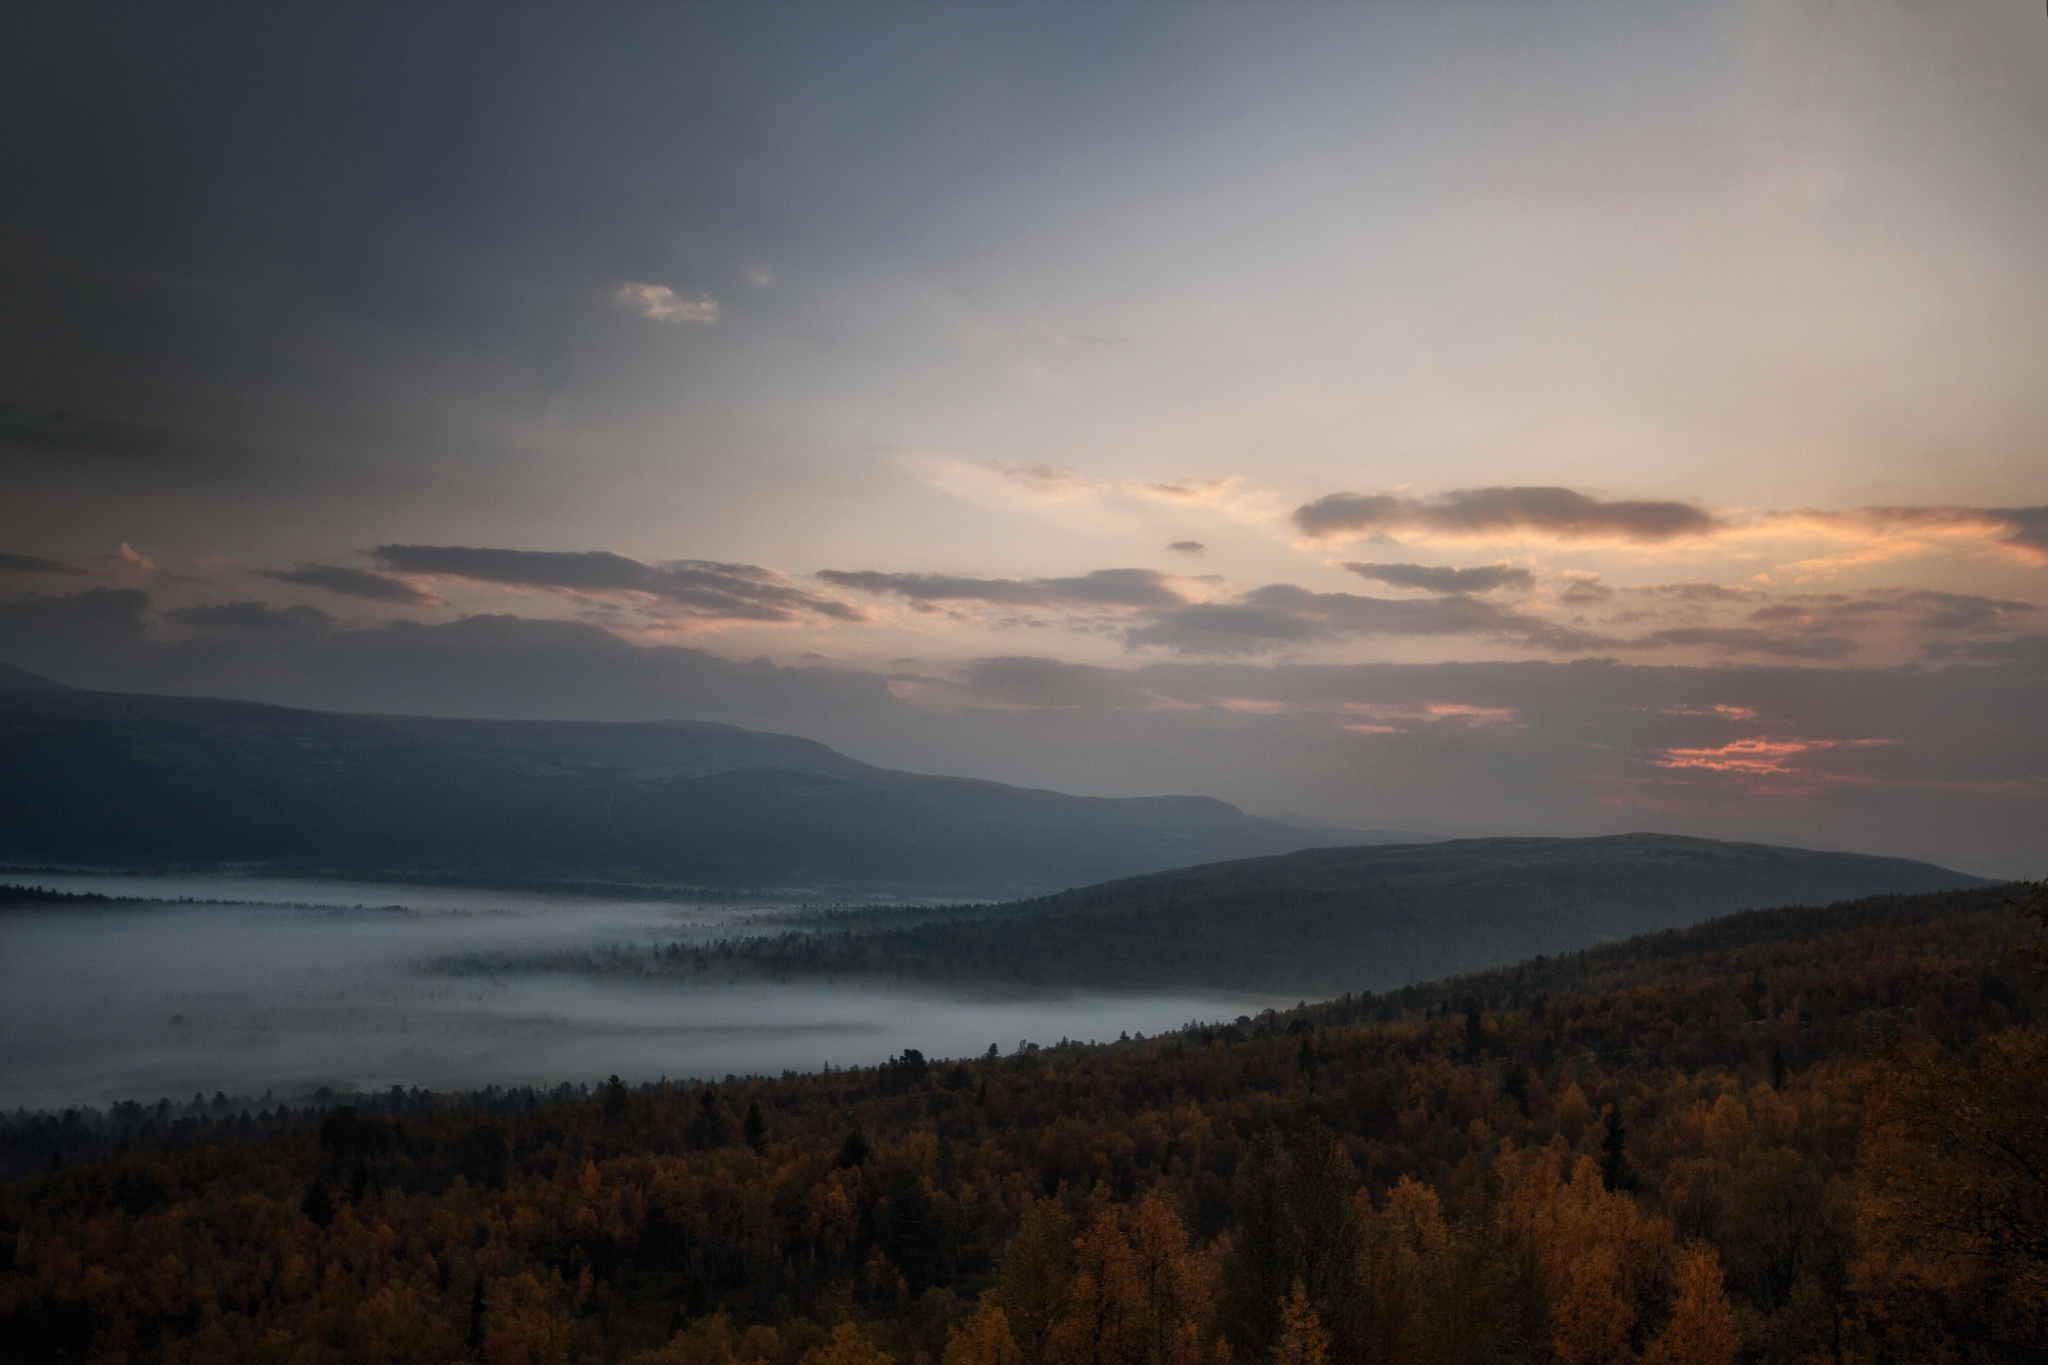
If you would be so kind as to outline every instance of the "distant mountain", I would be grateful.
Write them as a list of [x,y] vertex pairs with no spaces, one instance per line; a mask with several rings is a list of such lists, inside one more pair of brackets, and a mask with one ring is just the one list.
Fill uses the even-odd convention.
[[251,863],[306,874],[414,876],[877,891],[897,895],[1016,896],[1229,856],[1280,852],[1320,841],[1315,836],[1203,797],[1091,798],[870,767],[810,740],[702,722],[609,723],[463,720],[325,713],[230,701],[102,693],[69,689],[11,668],[0,673],[0,859],[127,867]]
[[0,660],[0,693],[15,692],[58,692],[75,690],[64,685]]
[[1316,849],[1140,876],[910,927],[887,927],[884,917],[846,919],[844,932],[780,937],[736,946],[738,959],[773,972],[884,974],[1053,986],[1262,990],[1315,996],[1391,987],[1691,924],[1746,909],[1990,885],[1985,879],[1910,860],[1651,834],[1591,838],[1488,838],[1410,845]]

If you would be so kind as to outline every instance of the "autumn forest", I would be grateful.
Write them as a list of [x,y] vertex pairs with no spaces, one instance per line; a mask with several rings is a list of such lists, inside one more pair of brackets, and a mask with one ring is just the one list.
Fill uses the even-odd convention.
[[170,1149],[149,1142],[8,1186],[0,1203],[0,1329],[13,1360],[701,1365],[1177,1365],[1526,1361],[1564,1365],[2041,1360],[2048,1335],[2048,1050],[2038,1009],[2044,900],[1995,887],[1746,914],[1464,978],[1096,1046],[1065,1043],[940,1062],[909,1051],[878,1068],[635,1089],[614,1081],[565,1101],[374,1095],[283,1131]]

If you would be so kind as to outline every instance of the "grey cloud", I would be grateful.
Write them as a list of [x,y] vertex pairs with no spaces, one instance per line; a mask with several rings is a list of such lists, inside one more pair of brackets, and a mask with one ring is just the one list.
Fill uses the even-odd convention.
[[2008,544],[2048,557],[2048,506],[2028,508],[1990,509],[1992,515],[2007,522],[2011,530],[2003,539]]
[[1867,507],[1852,513],[1809,512],[1802,514],[1829,521],[1849,520],[1904,527],[1926,526],[1940,528],[1960,524],[1980,526],[1992,532],[1997,543],[2017,549],[2040,562],[2048,562],[2048,506],[2005,508],[1977,508],[1951,505]]
[[97,587],[75,594],[54,597],[32,596],[0,604],[0,640],[20,636],[90,639],[112,635],[139,638],[144,617],[152,599],[143,590]]
[[780,574],[752,565],[686,560],[649,564],[606,551],[566,552],[394,544],[378,546],[373,553],[386,566],[401,573],[451,577],[595,597],[629,594],[656,599],[694,619],[781,623],[820,618],[856,622],[868,619],[867,614],[850,604],[787,585]]
[[1028,709],[1114,708],[1126,702],[1124,676],[1113,670],[1071,664],[1049,657],[1011,656],[973,660],[962,671],[961,688],[965,695],[979,704]]
[[1527,569],[1502,565],[1467,568],[1400,563],[1345,562],[1341,567],[1368,580],[1443,594],[1482,593],[1508,587],[1525,589],[1534,588],[1534,575]]
[[1751,602],[1763,600],[1767,595],[1759,589],[1702,582],[1680,582],[1634,588],[1624,590],[1637,595],[1668,599],[1690,604],[1709,603]]
[[338,594],[410,606],[428,606],[443,605],[442,599],[400,577],[351,567],[303,563],[293,570],[264,570],[262,575],[283,583],[320,588]]
[[0,573],[16,573],[57,576],[75,576],[90,577],[95,576],[89,571],[67,563],[38,557],[8,553],[0,553]]
[[216,605],[200,605],[171,610],[165,617],[170,622],[199,629],[250,632],[325,630],[337,624],[334,617],[311,606],[299,605],[280,610],[260,601],[248,600]]
[[1292,520],[1303,533],[1315,539],[1360,538],[1410,532],[1454,536],[1530,532],[1563,540],[1606,538],[1652,543],[1713,531],[1723,524],[1712,514],[1690,504],[1667,501],[1604,501],[1569,489],[1557,487],[1498,487],[1457,491],[1425,500],[1396,495],[1332,494],[1295,510]]
[[1199,556],[1205,553],[1207,546],[1201,542],[1190,540],[1183,540],[1171,543],[1166,547],[1168,550],[1193,556]]
[[181,439],[166,432],[128,422],[90,416],[62,408],[38,408],[0,402],[0,445],[44,453],[117,457],[143,455],[173,450],[182,444]]
[[1105,569],[1074,577],[1026,579],[991,579],[920,573],[885,573],[869,571],[822,571],[816,577],[835,585],[877,595],[894,595],[916,602],[977,601],[1018,606],[1094,606],[1148,608],[1174,607],[1185,603],[1185,598],[1171,587],[1169,576],[1146,569]]
[[2034,633],[1997,641],[1933,641],[1923,649],[1923,656],[1931,660],[2020,665],[2048,671],[2048,634]]
[[1396,600],[1342,593],[1318,593],[1292,585],[1276,584],[1253,590],[1231,603],[1193,604],[1159,614],[1151,623],[1131,631],[1126,638],[1132,646],[1161,646],[1180,653],[1231,656],[1265,653],[1294,644],[1365,635],[1469,635],[1515,640],[1537,648],[1561,651],[1581,651],[1605,647],[1614,642],[1591,634],[1516,615],[1490,603],[1466,596]]
[[2007,628],[2039,611],[2034,604],[2020,600],[1916,589],[1876,589],[1857,594],[1797,594],[1749,613],[1747,620],[1761,624],[1800,623],[1838,629],[1854,629],[1890,619],[1921,629],[1948,632],[1972,632]]

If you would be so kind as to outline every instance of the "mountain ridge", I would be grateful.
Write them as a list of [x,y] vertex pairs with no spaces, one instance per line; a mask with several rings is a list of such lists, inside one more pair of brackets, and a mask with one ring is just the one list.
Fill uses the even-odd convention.
[[703,721],[509,721],[335,713],[236,701],[38,687],[0,674],[0,763],[16,779],[0,791],[0,859],[138,866],[250,863],[316,875],[411,875],[743,887],[851,888],[992,898],[1039,892],[1185,864],[1205,856],[1277,852],[1314,843],[1314,836],[1203,796],[1085,797],[967,778],[927,776],[868,765],[812,740]]

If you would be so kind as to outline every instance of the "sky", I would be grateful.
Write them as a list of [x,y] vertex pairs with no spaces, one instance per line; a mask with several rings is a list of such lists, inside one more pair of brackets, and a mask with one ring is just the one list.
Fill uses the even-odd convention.
[[1458,834],[1580,834],[1648,829],[1909,854],[1995,874],[2048,874],[2048,264],[2048,15],[2016,0],[1647,0],[1545,4],[1433,1],[1336,5],[8,6],[0,36],[0,658],[73,685],[450,715],[716,719],[816,737],[868,762],[1099,794],[1200,793],[1322,825]]

